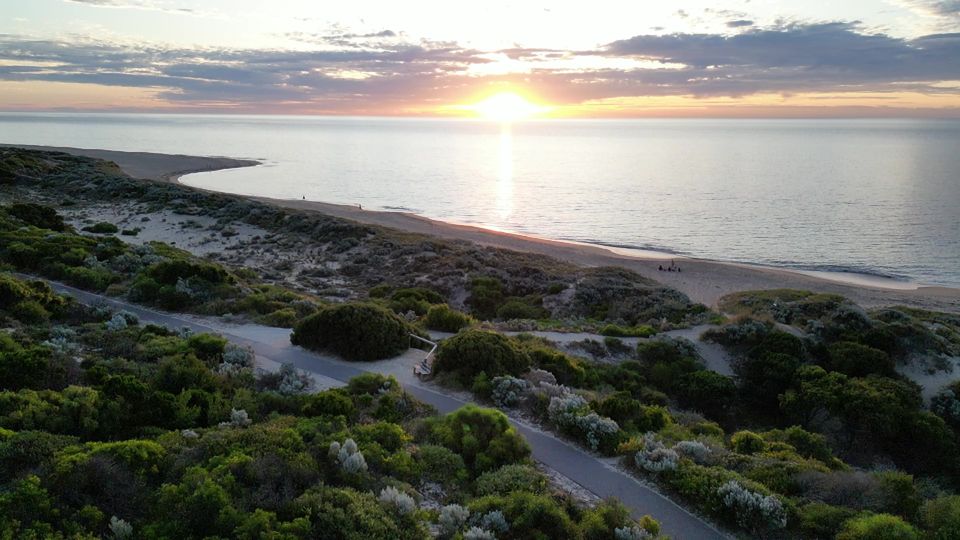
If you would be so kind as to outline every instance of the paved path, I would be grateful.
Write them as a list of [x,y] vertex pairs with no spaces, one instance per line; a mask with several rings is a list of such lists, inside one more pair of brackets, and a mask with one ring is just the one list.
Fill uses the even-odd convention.
[[[609,466],[577,447],[523,423],[511,419],[512,423],[530,444],[534,458],[601,497],[615,497],[624,503],[636,518],[648,513],[661,523],[663,533],[677,540],[719,539],[727,536],[672,501],[624,473]],[[355,364],[312,352],[292,345],[281,338],[287,330],[248,325],[235,326],[219,324],[194,317],[166,313],[76,289],[62,284],[50,283],[57,291],[69,294],[86,304],[104,304],[114,309],[122,309],[137,314],[142,321],[177,328],[188,327],[194,331],[219,333],[234,343],[252,347],[260,360],[266,360],[265,364],[288,363],[326,381],[331,379],[342,382],[366,372]],[[409,377],[402,377],[401,382],[407,391],[419,399],[434,406],[440,413],[448,413],[464,406],[467,402],[418,384]],[[410,361],[419,358],[418,351],[401,357]],[[375,368],[385,365],[381,362],[368,365]]]

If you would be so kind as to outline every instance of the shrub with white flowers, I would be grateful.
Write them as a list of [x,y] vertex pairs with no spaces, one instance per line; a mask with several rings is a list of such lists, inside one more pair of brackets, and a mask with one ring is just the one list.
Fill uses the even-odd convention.
[[464,533],[462,538],[465,540],[496,540],[496,536],[491,532],[478,527],[472,527]]
[[786,512],[780,500],[772,495],[765,496],[760,493],[752,491],[744,487],[738,481],[732,480],[719,487],[717,492],[725,506],[734,512],[737,524],[746,529],[752,531],[767,529],[781,529],[785,527],[787,522]]
[[616,435],[620,430],[619,425],[613,420],[609,418],[603,417],[594,412],[592,412],[576,418],[577,427],[582,431],[589,447],[595,451],[599,449],[602,442],[605,438]]
[[666,471],[671,471],[676,469],[679,461],[679,455],[672,449],[666,448],[662,442],[658,439],[654,433],[649,432],[644,435],[644,447],[635,454],[635,462],[637,466],[651,473],[658,473]]
[[677,443],[673,446],[673,450],[679,454],[690,459],[696,463],[701,465],[709,462],[712,454],[711,449],[700,441],[690,440],[685,440]]
[[654,537],[650,532],[638,526],[634,525],[632,526],[628,526],[616,528],[614,531],[614,540],[644,540],[653,539]]
[[255,355],[251,347],[247,347],[239,346],[230,342],[226,347],[225,351],[222,356],[222,362],[217,368],[218,373],[225,375],[238,375],[252,369],[255,363]]
[[615,435],[620,431],[619,425],[612,419],[601,416],[590,410],[586,400],[578,394],[568,393],[560,396],[551,398],[548,408],[548,418],[561,429],[581,434],[590,448],[595,451],[600,448],[605,438]]
[[443,507],[440,512],[438,520],[438,524],[440,529],[441,537],[446,538],[452,537],[463,528],[471,514],[468,509],[460,505],[455,504],[451,504]]
[[498,510],[493,510],[483,515],[478,521],[479,528],[496,533],[504,533],[508,531],[510,527],[502,511]]
[[119,331],[131,326],[135,326],[139,324],[139,317],[133,313],[124,310],[115,313],[112,317],[106,324],[107,330],[112,331]]
[[576,424],[576,418],[586,411],[587,406],[587,402],[581,395],[569,393],[561,396],[551,398],[548,407],[548,418],[560,427],[568,427]]
[[411,496],[396,489],[395,487],[387,486],[380,491],[379,500],[382,504],[403,515],[413,513],[417,508],[416,502]]
[[230,420],[219,424],[220,427],[224,427],[241,428],[249,426],[252,423],[246,410],[244,409],[231,409]]
[[311,392],[315,384],[313,378],[305,372],[295,368],[292,363],[284,363],[281,367],[279,371],[280,380],[277,389],[279,393],[286,395],[291,395],[302,394]]
[[144,266],[143,262],[140,256],[132,252],[126,252],[115,257],[109,261],[109,265],[112,270],[123,273],[135,273],[142,269]]
[[49,347],[56,352],[60,354],[71,354],[77,352],[80,348],[78,343],[76,343],[76,332],[70,328],[65,326],[54,326],[50,332],[50,338],[41,344]]
[[340,465],[341,469],[348,473],[359,473],[367,470],[367,465],[363,456],[353,439],[347,438],[342,445],[339,442],[335,441],[330,444],[328,455]]
[[493,401],[501,408],[512,407],[516,406],[521,400],[530,388],[530,384],[526,380],[510,376],[501,376],[493,378],[492,383],[493,387],[492,396]]
[[110,520],[109,527],[114,539],[119,540],[123,540],[133,537],[133,529],[132,525],[124,520],[119,518],[116,516],[112,516]]
[[208,298],[207,286],[198,278],[195,276],[191,276],[186,279],[179,277],[175,285],[175,291],[178,293],[186,296],[193,301],[202,301]]

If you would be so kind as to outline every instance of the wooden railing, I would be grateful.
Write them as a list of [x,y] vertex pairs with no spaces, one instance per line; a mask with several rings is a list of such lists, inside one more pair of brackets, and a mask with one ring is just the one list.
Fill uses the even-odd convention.
[[414,367],[415,374],[422,376],[429,376],[432,372],[432,366],[433,356],[438,347],[437,343],[413,334],[409,334],[412,339],[431,346],[429,351],[421,362]]

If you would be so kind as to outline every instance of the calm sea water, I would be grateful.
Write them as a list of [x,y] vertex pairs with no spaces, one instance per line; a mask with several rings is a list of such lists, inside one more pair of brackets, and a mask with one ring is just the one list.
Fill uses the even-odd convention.
[[813,270],[861,272],[937,284],[960,285],[960,121],[902,120],[556,120],[524,122],[508,127],[481,121],[421,119],[98,114],[10,114],[0,114],[0,142],[264,159],[265,167],[189,175],[183,180],[190,185],[229,192],[363,205],[366,209],[406,210],[430,217],[559,239],[659,250],[707,258]]

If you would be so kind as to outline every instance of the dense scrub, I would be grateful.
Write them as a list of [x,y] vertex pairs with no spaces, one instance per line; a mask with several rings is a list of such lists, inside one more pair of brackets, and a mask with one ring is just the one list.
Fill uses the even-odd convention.
[[[895,308],[866,312],[842,298],[790,291],[737,294],[723,302],[741,317],[707,334],[706,338],[726,346],[735,358],[736,378],[706,370],[691,342],[659,336],[641,340],[631,358],[618,364],[600,364],[569,356],[542,339],[527,335],[483,338],[523,352],[529,358],[531,371],[493,374],[482,369],[496,364],[479,362],[458,380],[498,407],[518,409],[596,452],[619,456],[637,474],[658,483],[668,493],[731,528],[761,537],[874,538],[881,530],[905,538],[947,538],[960,529],[956,488],[960,481],[957,439],[960,420],[960,381],[944,389],[926,411],[917,386],[897,373],[896,364],[910,358],[950,354],[956,325],[955,316]],[[443,360],[449,370],[465,352]],[[627,334],[628,329],[612,327],[606,333]],[[476,357],[486,359],[499,357],[491,352]],[[467,342],[460,334],[448,342]]]
[[375,304],[353,304],[349,303],[326,307],[299,322],[291,335],[291,343],[312,349],[331,351],[348,360],[368,361],[394,357],[409,348],[411,329],[408,324],[390,311]]
[[[431,527],[445,538],[496,534],[500,538],[612,538],[616,529],[658,532],[655,520],[632,521],[626,509],[612,500],[587,509],[549,486],[545,476],[529,464],[529,448],[499,411],[469,407],[441,418],[406,393],[394,379],[373,373],[352,379],[345,387],[312,394],[296,369],[268,375],[254,370],[252,353],[209,334],[190,335],[140,323],[134,315],[86,308],[52,294],[48,289],[0,273],[0,324],[7,329],[0,336],[0,529],[7,538],[279,538],[428,539]],[[13,307],[27,300],[48,307],[48,319],[23,318]]]
[[158,242],[133,247],[112,236],[94,236],[79,234],[64,223],[61,217],[51,208],[34,204],[14,204],[0,209],[0,261],[19,271],[37,274],[88,290],[127,295],[131,300],[171,310],[213,314],[244,313],[264,323],[285,326],[315,310],[315,304],[303,295],[261,284],[248,276],[241,278],[220,264],[198,259],[183,251]]

